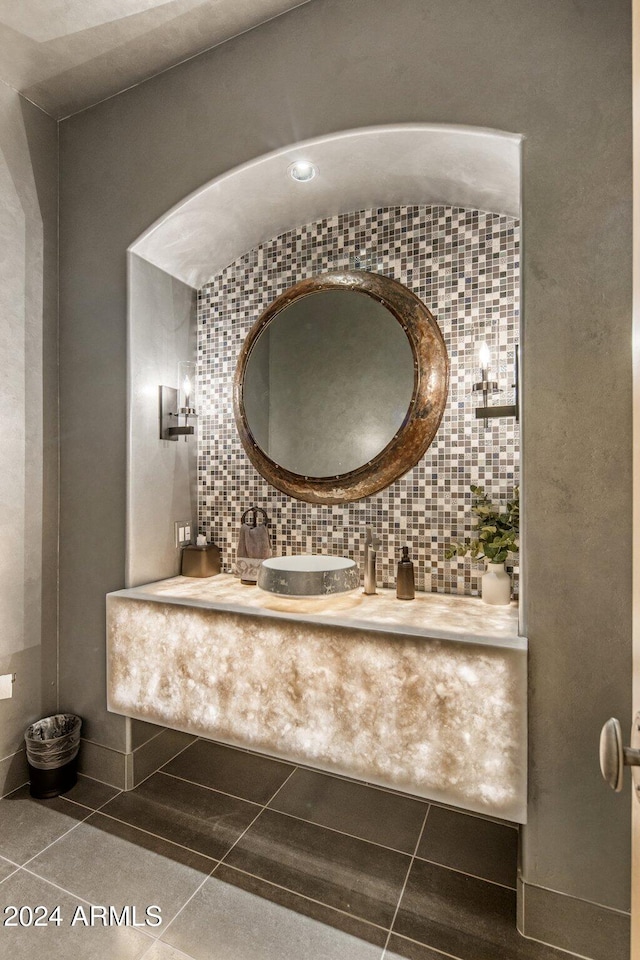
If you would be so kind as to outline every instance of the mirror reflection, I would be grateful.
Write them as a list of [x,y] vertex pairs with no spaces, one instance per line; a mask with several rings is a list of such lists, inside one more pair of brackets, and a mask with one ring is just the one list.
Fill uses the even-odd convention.
[[360,468],[382,452],[402,426],[409,414],[415,379],[414,357],[408,336],[396,317],[380,302],[357,291],[337,289],[313,292],[287,305],[260,331],[247,360],[243,388],[244,413],[253,438],[272,461],[289,471],[307,477],[334,477]]
[[438,323],[421,300],[403,284],[384,275],[358,271],[339,271],[306,278],[281,293],[254,324],[241,348],[234,380],[234,411],[240,439],[252,464],[267,481],[287,495],[309,502],[328,504],[362,499],[388,486],[415,466],[435,436],[446,405],[449,373],[447,350]]

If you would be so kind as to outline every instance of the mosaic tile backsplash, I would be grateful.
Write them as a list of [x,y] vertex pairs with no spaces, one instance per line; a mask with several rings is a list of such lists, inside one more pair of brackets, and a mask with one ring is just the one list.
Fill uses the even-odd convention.
[[[378,556],[378,584],[393,587],[402,546],[407,544],[416,567],[416,588],[434,592],[478,595],[484,566],[466,559],[444,560],[444,551],[449,542],[471,536],[471,484],[480,483],[495,500],[505,501],[519,481],[519,431],[514,419],[476,420],[474,411],[479,402],[472,385],[479,380],[478,345],[484,340],[492,350],[492,375],[502,391],[489,402],[512,403],[515,345],[519,340],[519,222],[511,218],[473,210],[439,206],[410,206],[372,209],[337,215],[290,231],[254,249],[228,266],[198,292],[198,528],[221,547],[224,570],[232,569],[241,515],[253,503],[267,510],[273,553],[324,553],[349,556],[362,562],[366,525],[371,525],[383,543]],[[245,454],[235,426],[232,397],[233,377],[242,343],[254,322],[282,291],[306,277],[347,267],[380,272],[401,282],[422,299],[437,320],[446,342],[452,370],[448,403],[436,438],[422,459],[409,473],[377,495],[344,505],[324,506],[294,500],[269,485],[256,471]],[[513,586],[517,593],[517,568]]]

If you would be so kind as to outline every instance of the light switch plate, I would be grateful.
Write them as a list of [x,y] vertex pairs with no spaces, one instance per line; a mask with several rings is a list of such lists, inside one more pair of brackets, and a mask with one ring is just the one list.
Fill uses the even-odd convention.
[[12,697],[13,683],[15,676],[14,674],[8,674],[0,676],[0,699],[7,699]]
[[181,548],[191,543],[191,520],[186,520],[184,521],[175,521],[174,524],[175,544],[176,548]]

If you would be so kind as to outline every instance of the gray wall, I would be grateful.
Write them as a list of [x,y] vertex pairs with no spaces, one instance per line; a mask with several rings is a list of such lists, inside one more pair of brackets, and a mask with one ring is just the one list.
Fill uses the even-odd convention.
[[3,419],[3,450],[0,459],[0,579],[2,594],[0,605],[0,674],[16,673],[12,699],[0,700],[0,795],[27,778],[22,753],[25,726],[56,709],[57,587],[57,425],[57,123],[5,85],[0,86],[0,363],[0,407]]
[[174,441],[159,441],[158,385],[177,387],[177,361],[196,358],[195,294],[193,289],[131,253],[130,260],[129,349],[130,441],[128,483],[128,555],[127,586],[134,586],[177,575],[180,571],[180,549],[175,546],[174,521],[190,520],[195,525],[197,518],[196,493],[196,437]]
[[62,690],[82,682],[92,736],[107,744],[117,740],[119,719],[103,713],[104,594],[124,583],[125,529],[126,247],[156,218],[192,190],[231,167],[282,144],[359,125],[412,120],[471,124],[524,133],[524,390],[524,495],[526,499],[525,614],[530,646],[531,805],[524,846],[527,881],[624,910],[629,902],[628,804],[601,785],[597,763],[597,734],[604,719],[617,713],[626,728],[630,717],[630,254],[631,155],[630,150],[630,6],[627,0],[431,0],[318,0],[61,124],[61,314],[62,489],[61,570]]

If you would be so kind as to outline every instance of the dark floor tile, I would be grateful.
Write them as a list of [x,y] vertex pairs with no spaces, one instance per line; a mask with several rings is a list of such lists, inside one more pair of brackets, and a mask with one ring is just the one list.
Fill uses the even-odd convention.
[[303,960],[381,960],[382,948],[302,913],[225,881],[214,874],[198,891],[167,931],[162,939],[197,960]]
[[45,800],[36,800],[30,796],[28,785],[24,785],[17,790],[0,800],[0,855],[21,865],[76,825],[78,821],[86,819],[93,812],[88,808],[68,801],[62,797]]
[[222,863],[216,868],[214,876],[220,880],[307,917],[320,922],[379,947],[383,947],[387,938],[387,929],[368,922],[292,892]]
[[218,860],[227,852],[243,831],[261,810],[259,806],[198,785],[157,773],[132,791],[121,793],[103,807],[101,812]]
[[89,777],[83,775],[79,775],[76,785],[68,791],[63,794],[64,798],[81,804],[94,810],[96,810],[119,793],[119,789]]
[[[137,960],[147,953],[151,941],[145,934],[134,928],[96,925],[87,927],[80,922],[71,927],[71,921],[79,902],[77,898],[23,870],[19,870],[2,884],[3,904],[45,906],[50,913],[56,906],[60,907],[61,925],[49,924],[45,927],[3,927],[0,936],[0,955],[11,960],[38,960],[43,957],[47,960]],[[85,910],[89,909],[88,904],[83,903]]]
[[298,769],[278,793],[270,805],[275,809],[374,842],[413,854],[428,807],[426,803],[370,787],[307,770]]
[[473,875],[477,877],[506,885],[515,889],[516,884],[518,833],[514,828],[452,810],[431,806],[418,850],[417,856]]
[[553,949],[524,939],[516,929],[516,892],[418,859],[413,863],[393,929],[394,933],[410,938],[462,960],[562,960],[566,955]]
[[261,804],[266,804],[295,768],[286,763],[251,754],[213,742],[198,740],[161,769],[167,773]]
[[391,922],[410,861],[406,855],[271,811],[266,809],[229,854],[226,863],[331,906],[382,926],[388,926]]
[[112,905],[120,909],[126,905],[135,906],[139,917],[144,918],[148,905],[157,905],[161,908],[162,925],[144,927],[151,936],[160,936],[169,922],[187,901],[215,866],[214,861],[95,812],[90,818],[51,846],[29,863],[28,869],[42,878],[58,885],[72,894],[96,904]]

